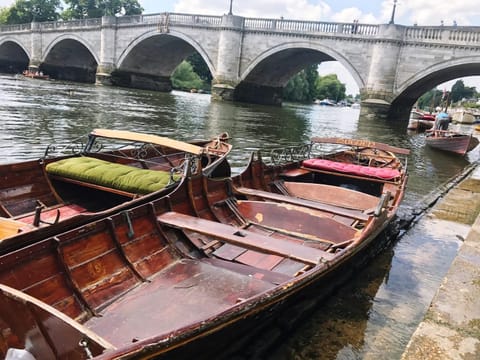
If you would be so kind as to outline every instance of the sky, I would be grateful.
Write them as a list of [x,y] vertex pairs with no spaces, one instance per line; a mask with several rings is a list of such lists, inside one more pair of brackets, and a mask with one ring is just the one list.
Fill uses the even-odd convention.
[[[222,15],[228,13],[231,1],[233,14],[246,17],[278,18],[282,16],[286,19],[341,22],[351,22],[357,18],[360,23],[377,24],[386,24],[391,20],[394,1],[396,1],[394,23],[401,25],[411,25],[416,24],[420,26],[440,25],[442,20],[446,26],[452,25],[454,21],[461,26],[480,26],[480,0],[341,0],[217,0],[139,0],[146,14],[165,12],[190,13],[209,15]],[[354,94],[358,92],[358,87],[351,76],[344,67],[337,62],[326,62],[319,66],[320,75],[336,73],[340,81],[346,84],[348,94]],[[466,86],[476,86],[480,91],[480,77],[467,77],[462,79]],[[449,90],[456,80],[444,84],[440,84],[438,88]],[[7,6],[13,4],[15,0],[0,0],[0,6]]]

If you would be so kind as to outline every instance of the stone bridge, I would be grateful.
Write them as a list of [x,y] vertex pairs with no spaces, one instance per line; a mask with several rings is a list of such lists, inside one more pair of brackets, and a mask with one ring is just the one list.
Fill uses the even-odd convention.
[[208,66],[213,77],[212,98],[217,99],[281,105],[283,88],[292,76],[309,65],[330,61],[338,61],[348,70],[360,89],[363,113],[397,117],[404,117],[419,96],[443,82],[465,76],[480,75],[480,27],[425,27],[390,24],[369,24],[302,21],[282,19],[248,18],[232,15],[212,16],[172,13],[36,23],[0,27],[0,72],[19,72],[28,67],[33,70],[40,69],[54,78],[163,91],[171,91],[170,76],[181,61],[194,52],[198,52]]

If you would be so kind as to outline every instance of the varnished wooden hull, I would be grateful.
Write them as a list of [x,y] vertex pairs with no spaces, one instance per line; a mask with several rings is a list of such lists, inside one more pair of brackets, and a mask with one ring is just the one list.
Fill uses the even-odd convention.
[[436,136],[426,136],[426,144],[433,148],[458,154],[463,155],[472,150],[479,144],[479,140],[471,135],[459,134],[457,133],[447,132],[446,135]]
[[[26,245],[47,237],[119,211],[126,208],[135,206],[167,194],[175,189],[179,182],[172,182],[162,189],[146,194],[129,193],[88,183],[49,175],[46,170],[46,165],[65,159],[78,158],[79,154],[50,157],[16,163],[0,165],[0,177],[2,181],[0,185],[0,254]],[[120,164],[142,169],[146,168],[155,171],[169,172],[175,167],[180,168],[185,162],[185,152],[170,148],[159,146],[144,147],[140,151],[133,147],[115,151],[88,152],[80,156],[107,161],[113,164]],[[215,164],[210,173],[213,176],[230,176],[229,165],[224,156],[219,156],[218,160],[224,160]],[[185,176],[192,170],[184,165],[178,176]],[[203,146],[210,141],[198,141],[193,146]],[[202,171],[202,164],[197,164],[196,169]],[[213,154],[210,159],[216,159]]]
[[[348,208],[348,201],[328,205],[312,188],[306,193],[319,196],[313,200],[286,195],[267,188],[287,171],[290,176],[299,168],[297,163],[268,167],[259,159],[253,160],[246,171],[232,179],[210,179],[202,175],[184,178],[181,185],[164,197],[95,221],[0,256],[0,354],[12,347],[25,348],[38,359],[86,359],[88,351],[94,359],[140,359],[229,358],[279,316],[291,310],[290,306],[301,303],[305,308],[311,307],[371,257],[383,245],[378,236],[392,220],[403,196],[407,177],[404,171],[399,179],[370,188],[381,193],[357,197],[370,205],[371,197],[379,197],[375,209]],[[368,179],[351,178],[341,174],[301,171],[302,180],[323,181],[323,176],[345,178],[341,183]]]

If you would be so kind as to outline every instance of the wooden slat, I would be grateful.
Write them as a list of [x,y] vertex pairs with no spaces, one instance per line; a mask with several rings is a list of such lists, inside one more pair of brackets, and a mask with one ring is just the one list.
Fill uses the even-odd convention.
[[120,130],[100,129],[94,129],[91,133],[91,135],[99,137],[118,139],[125,140],[136,141],[160,145],[198,155],[202,154],[204,152],[204,148],[199,146],[184,142],[168,138],[150,134],[146,134]]
[[336,255],[324,251],[284,240],[272,238],[228,225],[194,217],[175,212],[167,212],[157,217],[161,224],[183,229],[199,232],[219,239],[228,243],[249,249],[278,255],[296,260],[311,265],[318,265],[322,260],[332,260]]
[[310,140],[315,143],[323,143],[340,144],[344,145],[361,147],[370,148],[375,148],[381,150],[388,151],[400,154],[408,155],[411,150],[402,148],[391,146],[387,144],[366,140],[356,139],[350,139],[330,137],[324,137],[326,138],[318,137],[314,137]]
[[295,197],[278,194],[260,190],[242,187],[234,189],[239,193],[245,195],[255,196],[270,200],[286,203],[294,205],[305,206],[316,210],[325,211],[334,214],[352,218],[357,220],[368,221],[369,216],[363,213],[358,211],[354,211],[333,205],[325,204],[315,201],[308,200]]

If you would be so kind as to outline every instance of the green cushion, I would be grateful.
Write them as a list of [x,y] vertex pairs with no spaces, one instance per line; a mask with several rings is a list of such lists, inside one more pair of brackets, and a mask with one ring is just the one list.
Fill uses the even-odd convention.
[[[147,194],[164,188],[169,184],[171,177],[169,172],[136,168],[131,166],[113,163],[90,157],[74,157],[53,162],[47,165],[46,169],[49,174],[65,177],[119,190],[139,194]],[[180,179],[180,175],[174,175],[175,182]]]

